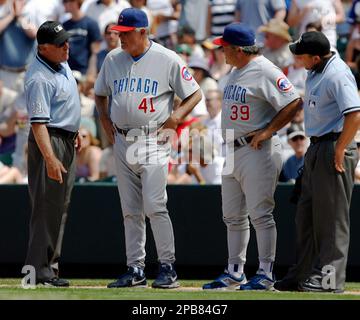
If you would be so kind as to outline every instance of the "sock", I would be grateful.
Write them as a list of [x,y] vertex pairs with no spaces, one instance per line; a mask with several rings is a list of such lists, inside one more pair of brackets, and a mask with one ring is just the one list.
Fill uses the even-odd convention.
[[273,279],[272,270],[273,272],[273,262],[264,262],[260,261],[259,270],[263,270],[265,274],[265,275],[271,279]]
[[233,276],[237,278],[240,278],[244,271],[244,265],[242,264],[229,264],[227,269],[229,273]]

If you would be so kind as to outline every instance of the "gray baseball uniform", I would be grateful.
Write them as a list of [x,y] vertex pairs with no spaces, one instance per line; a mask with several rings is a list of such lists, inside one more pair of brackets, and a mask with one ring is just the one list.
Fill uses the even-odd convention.
[[[233,172],[223,175],[222,192],[223,218],[228,230],[228,236],[229,264],[245,264],[246,258],[246,252],[250,234],[249,227],[249,215],[256,232],[260,263],[271,263],[275,260],[276,242],[276,228],[272,213],[274,206],[274,194],[282,164],[281,153],[281,145],[279,137],[275,135],[270,139],[263,142],[261,150],[255,150],[247,144],[241,147],[235,147],[234,151],[228,155],[234,157],[234,167]],[[279,68],[274,65],[262,55],[251,60],[244,68],[234,70],[231,74],[224,90],[222,120],[222,129],[234,129],[235,139],[245,136],[250,132],[265,127],[280,110],[299,97],[292,85]]]
[[[118,128],[125,130],[149,127],[150,122],[155,122],[158,128],[168,119],[172,111],[174,94],[178,95],[181,99],[185,99],[199,89],[198,85],[189,73],[181,59],[173,52],[152,41],[150,48],[140,58],[135,60],[127,52],[116,49],[109,53],[104,62],[95,85],[95,94],[101,96],[108,96],[112,94],[111,119]],[[174,237],[171,223],[166,206],[167,199],[166,190],[166,185],[168,170],[168,159],[170,150],[168,145],[158,145],[156,136],[147,135],[136,141],[131,141],[122,134],[117,134],[115,138],[114,151],[117,169],[118,187],[121,199],[121,204],[124,218],[127,260],[128,266],[144,268],[145,252],[145,215],[149,217],[155,240],[158,256],[160,263],[171,263],[175,261]]]

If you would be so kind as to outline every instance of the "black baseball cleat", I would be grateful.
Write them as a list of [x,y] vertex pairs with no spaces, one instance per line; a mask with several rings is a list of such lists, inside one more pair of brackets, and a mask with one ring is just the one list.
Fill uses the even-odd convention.
[[177,275],[172,264],[160,264],[159,271],[158,275],[154,282],[153,281],[152,287],[155,288],[170,289],[179,287],[180,285],[177,281]]
[[344,291],[345,290],[339,289],[334,289],[328,288],[330,289],[325,289],[322,284],[322,278],[320,275],[316,275],[310,277],[304,281],[300,283],[298,287],[299,291],[306,292],[328,293],[343,293]]
[[108,288],[115,288],[134,287],[143,287],[147,285],[147,283],[144,271],[141,268],[135,267],[130,266],[127,271],[126,273],[119,277],[119,279],[107,285]]
[[57,277],[55,277],[49,280],[40,280],[36,283],[39,284],[41,284],[45,286],[52,287],[69,287],[70,284],[68,280],[59,278]]
[[298,282],[294,280],[286,279],[285,279],[275,282],[274,287],[276,290],[281,291],[299,291],[298,286]]

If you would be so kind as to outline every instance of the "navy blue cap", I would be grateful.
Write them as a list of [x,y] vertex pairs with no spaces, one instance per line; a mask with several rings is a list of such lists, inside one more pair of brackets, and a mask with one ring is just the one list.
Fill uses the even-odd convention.
[[118,21],[118,25],[112,27],[111,30],[115,30],[121,32],[126,32],[131,31],[137,28],[147,28],[148,26],[148,19],[146,14],[143,10],[135,8],[126,8],[120,13]]
[[226,26],[223,33],[223,36],[215,39],[213,41],[214,44],[221,46],[235,45],[236,46],[251,46],[255,45],[255,32],[247,25],[243,23],[233,23]]

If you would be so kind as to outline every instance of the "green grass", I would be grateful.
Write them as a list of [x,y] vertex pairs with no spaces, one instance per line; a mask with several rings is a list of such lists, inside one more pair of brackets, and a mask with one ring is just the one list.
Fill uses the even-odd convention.
[[23,289],[20,283],[20,279],[0,279],[0,299],[19,299],[66,300],[75,299],[88,300],[86,299],[95,300],[149,300],[220,300],[355,300],[360,300],[360,283],[347,283],[346,290],[352,293],[338,294],[327,293],[319,294],[314,293],[284,292],[252,292],[230,291],[200,291],[201,285],[207,281],[201,281],[181,280],[182,288],[173,290],[166,290],[147,288],[107,289],[106,286],[111,280],[104,279],[98,280],[71,280],[71,288],[48,288],[40,286],[35,289]]

